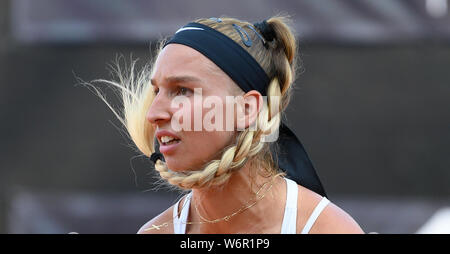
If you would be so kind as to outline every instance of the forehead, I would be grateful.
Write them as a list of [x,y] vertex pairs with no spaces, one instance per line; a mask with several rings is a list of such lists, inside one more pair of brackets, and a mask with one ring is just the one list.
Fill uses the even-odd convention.
[[155,63],[152,79],[161,80],[173,76],[193,76],[201,80],[223,76],[221,75],[228,76],[209,59],[199,52],[187,46],[179,44],[169,44],[160,52]]

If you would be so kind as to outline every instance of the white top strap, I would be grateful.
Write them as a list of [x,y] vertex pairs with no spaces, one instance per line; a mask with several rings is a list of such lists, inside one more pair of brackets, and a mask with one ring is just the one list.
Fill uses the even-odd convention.
[[287,187],[285,212],[282,224],[281,233],[282,234],[296,234],[297,209],[298,195],[298,185],[292,180],[285,178]]
[[186,224],[189,211],[190,204],[190,200],[192,196],[192,192],[190,192],[187,196],[181,209],[181,213],[179,218],[178,215],[178,209],[181,199],[176,203],[173,209],[173,216],[174,234],[185,234],[186,228]]
[[309,218],[302,231],[301,234],[308,234],[310,230],[314,224],[316,220],[325,207],[329,204],[330,201],[325,197],[322,198],[322,199],[316,207]]

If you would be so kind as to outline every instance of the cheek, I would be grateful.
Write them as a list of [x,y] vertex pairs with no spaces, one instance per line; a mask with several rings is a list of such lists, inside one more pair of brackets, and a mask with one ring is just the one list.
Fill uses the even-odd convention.
[[231,143],[232,139],[232,133],[223,131],[224,132],[214,131],[203,131],[199,132],[192,132],[189,138],[189,142],[186,147],[190,151],[186,153],[189,154],[192,160],[193,161],[200,164],[216,159],[220,159],[223,149]]
[[[236,109],[233,101],[229,102],[224,98],[213,98],[214,104],[208,107],[205,107],[204,100],[200,99],[196,100],[191,100],[189,106],[183,108],[176,114],[184,116],[180,119],[180,123],[183,124],[183,129],[187,131],[203,132],[207,132],[208,129],[212,131],[211,122],[213,125],[215,130],[220,131],[224,130],[231,131],[235,130]],[[185,123],[184,118],[188,118]],[[220,124],[215,124],[218,120]],[[219,102],[221,106],[215,106],[219,104]],[[209,126],[209,128],[205,127]]]
[[[206,113],[213,109],[209,108],[205,108],[201,105],[193,105],[183,113],[186,115],[190,115],[192,120],[191,123],[191,127],[190,131],[183,131],[183,148],[177,156],[177,164],[181,164],[187,169],[198,170],[208,162],[215,159],[220,159],[223,149],[229,145],[233,141],[234,131],[226,131],[225,129],[222,131],[206,131],[202,123]],[[194,130],[194,122],[198,120],[200,118],[200,123],[196,123],[202,128],[198,131]],[[226,119],[222,120],[225,124]]]
[[177,153],[166,157],[167,166],[172,170],[176,171],[197,170],[201,170],[209,161],[221,158],[223,149],[229,144],[232,139],[232,132],[204,131],[191,131],[183,133],[183,143]]

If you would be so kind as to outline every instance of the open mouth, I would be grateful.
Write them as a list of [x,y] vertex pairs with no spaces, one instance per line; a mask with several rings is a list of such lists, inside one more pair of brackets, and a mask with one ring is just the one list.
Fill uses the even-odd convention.
[[167,136],[162,136],[160,139],[162,145],[170,145],[178,143],[182,140],[178,139],[177,139],[173,137]]

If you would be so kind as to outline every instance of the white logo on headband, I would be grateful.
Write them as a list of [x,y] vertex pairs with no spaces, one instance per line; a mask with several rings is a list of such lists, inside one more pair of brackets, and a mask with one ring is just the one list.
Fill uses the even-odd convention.
[[203,28],[193,27],[185,27],[178,29],[175,33],[175,34],[182,31],[189,30],[204,30]]

